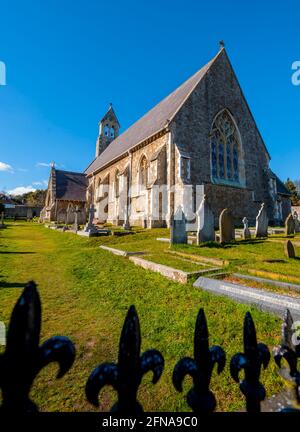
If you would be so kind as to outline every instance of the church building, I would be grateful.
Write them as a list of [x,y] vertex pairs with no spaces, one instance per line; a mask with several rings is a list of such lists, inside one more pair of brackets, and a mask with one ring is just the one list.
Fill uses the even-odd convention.
[[84,224],[86,221],[87,210],[86,206],[87,202],[86,196],[88,183],[86,176],[84,174],[60,170],[56,169],[54,164],[52,164],[48,186],[44,208],[42,209],[40,217],[43,221],[55,221],[59,223],[68,224],[74,223],[75,217],[74,209],[77,211],[77,219],[79,224]]
[[270,155],[259,131],[224,47],[223,45],[216,56],[185,82],[124,132],[120,134],[120,125],[112,105],[99,124],[99,135],[97,139],[95,158],[85,171],[88,184],[87,193],[87,202],[95,205],[95,220],[119,225],[126,223],[148,227],[169,226],[171,218],[180,204],[187,215],[195,213],[204,193],[215,215],[216,226],[221,211],[225,208],[230,208],[237,223],[246,217],[253,223],[262,203],[266,205],[270,223],[281,223],[291,211],[290,195],[284,185],[270,169]]

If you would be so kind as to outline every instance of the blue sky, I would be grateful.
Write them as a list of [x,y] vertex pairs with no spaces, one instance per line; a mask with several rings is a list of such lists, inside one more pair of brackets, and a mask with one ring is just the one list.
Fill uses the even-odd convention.
[[16,188],[41,188],[48,179],[50,162],[54,160],[59,168],[82,172],[94,157],[98,121],[112,102],[124,130],[191,75],[217,53],[219,40],[224,38],[228,53],[263,137],[272,157],[271,166],[281,178],[300,178],[299,159],[300,155],[299,144],[300,86],[291,85],[292,63],[300,59],[299,2],[291,0],[276,2],[252,0],[239,3],[235,0],[193,1],[162,0],[118,1],[86,0],[0,1],[0,60],[6,64],[6,86],[0,86],[0,190],[12,191]]

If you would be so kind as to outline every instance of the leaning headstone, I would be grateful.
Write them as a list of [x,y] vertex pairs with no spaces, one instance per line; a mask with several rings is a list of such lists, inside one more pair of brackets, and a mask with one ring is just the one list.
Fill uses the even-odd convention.
[[186,244],[187,242],[186,223],[186,219],[185,215],[181,206],[179,206],[171,221],[170,238],[170,243],[173,244]]
[[293,216],[294,220],[295,233],[300,233],[300,225],[298,213],[295,211]]
[[294,218],[292,214],[291,214],[286,218],[285,225],[285,235],[288,236],[293,235],[295,232],[295,225]]
[[264,237],[268,237],[268,222],[269,222],[266,209],[265,207],[265,203],[263,203],[256,218],[256,226],[255,237],[257,238]]
[[206,195],[204,195],[203,199],[196,214],[197,216],[197,243],[198,245],[203,242],[215,241],[214,220],[214,215],[209,204],[207,203]]
[[225,243],[229,243],[234,240],[235,240],[235,231],[233,219],[231,211],[228,209],[224,209],[221,213],[219,219],[220,239],[220,243],[224,244]]
[[295,250],[295,249],[291,241],[289,240],[288,240],[285,245],[285,255],[289,258],[294,258],[296,257]]
[[242,221],[244,226],[243,229],[243,238],[244,240],[251,239],[251,234],[249,228],[249,222],[247,218],[245,216]]

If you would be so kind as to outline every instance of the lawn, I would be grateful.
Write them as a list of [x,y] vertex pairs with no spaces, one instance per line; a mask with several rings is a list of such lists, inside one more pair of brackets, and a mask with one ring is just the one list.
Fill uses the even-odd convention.
[[[267,240],[261,239],[253,239],[245,241],[239,240],[233,243],[222,246],[214,242],[200,246],[192,245],[177,245],[172,247],[173,251],[176,251],[190,255],[190,259],[204,257],[218,258],[229,262],[228,270],[230,271],[247,273],[249,269],[252,269],[280,274],[283,280],[297,283],[300,283],[300,259],[288,259],[284,253],[284,243],[286,240],[282,236],[274,235]],[[110,244],[121,249],[132,251],[143,251],[149,254],[156,262],[165,264],[169,260],[178,269],[184,270],[182,260],[177,256],[177,263],[174,254],[171,258],[168,244],[155,240],[159,237],[168,237],[170,232],[166,229],[156,229],[158,230],[140,231],[135,235],[124,237],[109,237],[101,239],[101,243]],[[300,233],[290,240],[300,244]],[[295,246],[297,256],[300,257],[300,246]],[[194,271],[198,268],[193,267],[187,271]]]
[[[218,411],[239,410],[244,404],[236,383],[229,376],[229,360],[233,354],[243,350],[242,327],[245,312],[250,309],[256,323],[259,340],[267,344],[270,348],[279,343],[281,322],[276,317],[193,288],[191,284],[183,285],[168,280],[158,274],[138,268],[128,260],[98,248],[101,243],[129,250],[147,251],[151,255],[166,257],[168,245],[157,242],[154,238],[167,236],[167,230],[152,230],[125,237],[106,237],[91,239],[54,231],[37,224],[22,222],[11,222],[6,229],[0,231],[0,319],[7,324],[13,307],[22,290],[19,285],[33,279],[37,282],[43,306],[42,341],[54,335],[64,335],[70,337],[76,346],[77,352],[76,360],[71,370],[60,380],[55,380],[56,366],[52,365],[43,370],[34,384],[31,395],[42,411],[81,411],[94,409],[86,402],[84,391],[86,381],[93,368],[103,361],[117,361],[119,335],[128,307],[135,303],[140,318],[142,337],[142,350],[153,348],[160,350],[164,356],[166,365],[162,377],[156,386],[151,385],[151,373],[144,377],[138,396],[146,411],[188,411],[184,396],[176,392],[171,383],[172,372],[175,364],[182,356],[193,356],[193,334],[196,316],[200,307],[204,307],[210,331],[210,345],[220,344],[227,352],[227,362],[225,371],[219,378],[214,371],[211,388],[215,392],[218,402]],[[188,253],[234,260],[232,266],[242,266],[249,261],[252,267],[260,263],[264,269],[269,267],[263,263],[264,252],[274,258],[283,254],[281,245],[264,242],[256,244],[243,244],[226,248],[183,246],[177,248]],[[283,383],[276,370],[276,365],[272,361],[270,366],[262,375],[262,381],[266,387],[268,396],[281,390]],[[101,393],[102,410],[109,410],[115,399],[115,394],[108,388]],[[294,264],[287,262],[285,268],[294,275],[300,273]],[[191,386],[189,377],[184,384],[184,395]]]

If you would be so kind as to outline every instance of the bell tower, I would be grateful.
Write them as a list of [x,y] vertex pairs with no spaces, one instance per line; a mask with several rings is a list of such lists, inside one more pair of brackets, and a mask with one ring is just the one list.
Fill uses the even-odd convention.
[[119,134],[120,126],[119,122],[111,104],[110,103],[109,109],[99,123],[99,133],[96,144],[96,157],[98,157],[108,146]]

